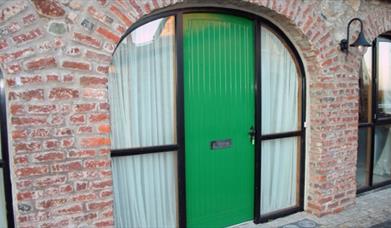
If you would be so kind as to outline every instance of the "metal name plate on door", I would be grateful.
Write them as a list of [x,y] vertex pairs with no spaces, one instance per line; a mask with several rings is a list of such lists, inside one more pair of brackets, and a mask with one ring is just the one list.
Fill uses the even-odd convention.
[[222,140],[219,140],[211,141],[210,146],[212,150],[223,149],[230,148],[232,145],[232,140],[230,139],[226,139]]

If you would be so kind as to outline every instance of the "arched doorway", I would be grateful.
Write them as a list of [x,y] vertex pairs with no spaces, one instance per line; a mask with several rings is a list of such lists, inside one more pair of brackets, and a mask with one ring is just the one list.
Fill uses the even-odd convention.
[[276,26],[261,17],[233,10],[196,8],[166,12],[151,16],[132,27],[117,48],[113,59],[114,71],[109,77],[109,87],[112,122],[112,146],[115,210],[117,223],[122,225],[143,226],[211,226],[215,227],[232,225],[251,220],[259,222],[301,210],[303,206],[304,154],[304,73],[302,64],[295,49],[288,39]]

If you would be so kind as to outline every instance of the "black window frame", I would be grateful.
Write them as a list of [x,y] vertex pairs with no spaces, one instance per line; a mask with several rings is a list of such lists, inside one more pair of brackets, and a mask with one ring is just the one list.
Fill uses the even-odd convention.
[[[373,178],[373,171],[375,163],[374,159],[375,147],[375,132],[377,127],[391,125],[391,117],[379,117],[377,112],[378,108],[378,70],[378,52],[379,42],[386,42],[391,43],[391,35],[381,35],[372,41],[372,55],[371,57],[372,61],[371,84],[370,86],[372,90],[371,94],[369,94],[372,103],[370,117],[367,122],[361,122],[359,117],[358,130],[365,129],[369,130],[370,144],[370,151],[366,151],[369,156],[367,159],[366,164],[369,168],[368,176],[366,177],[368,180],[368,185],[357,188],[357,194],[363,193],[368,191],[388,185],[391,185],[391,178],[388,180],[382,182],[374,183]],[[357,152],[359,154],[359,148]]]
[[[157,153],[177,151],[178,197],[178,223],[179,227],[186,227],[186,199],[185,156],[185,148],[184,107],[183,52],[183,14],[192,13],[219,13],[243,17],[254,21],[255,54],[254,63],[255,106],[256,110],[255,117],[255,145],[254,156],[255,166],[254,170],[255,174],[254,187],[254,209],[253,220],[255,224],[266,222],[270,220],[304,210],[305,147],[306,93],[306,79],[304,65],[298,52],[293,44],[280,28],[268,20],[258,15],[246,11],[222,7],[196,7],[192,6],[179,9],[166,9],[158,10],[148,15],[143,17],[132,25],[122,36],[116,47],[117,48],[121,43],[132,31],[149,22],[162,18],[171,16],[175,16],[175,40],[176,64],[176,123],[177,143],[175,144],[125,149],[119,149],[111,150],[111,157],[129,156],[152,153]],[[301,89],[300,125],[299,130],[294,131],[263,135],[261,133],[261,63],[261,26],[265,26],[275,34],[283,43],[290,53],[296,65],[301,82]],[[298,159],[300,166],[298,167],[300,176],[299,183],[299,197],[297,206],[284,209],[262,216],[260,212],[261,156],[261,142],[267,140],[288,138],[289,137],[300,137],[300,149]]]
[[2,72],[0,69],[0,122],[1,126],[0,127],[1,147],[2,159],[0,159],[0,167],[3,172],[3,176],[6,208],[6,214],[8,227],[15,227],[13,209],[13,205],[12,188],[11,181],[9,152],[8,141],[7,116],[6,102],[5,87],[5,80]]

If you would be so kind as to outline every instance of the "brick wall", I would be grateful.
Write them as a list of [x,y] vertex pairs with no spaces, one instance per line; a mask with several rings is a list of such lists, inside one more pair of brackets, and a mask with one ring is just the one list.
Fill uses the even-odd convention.
[[384,1],[361,1],[357,0],[335,1],[288,0],[228,1],[187,1],[183,3],[166,0],[30,0],[12,0],[0,4],[0,63],[6,82],[10,150],[15,219],[18,227],[47,227],[75,225],[113,226],[112,199],[112,185],[109,150],[110,146],[109,133],[110,129],[107,94],[107,75],[113,51],[122,34],[139,18],[157,9],[168,7],[184,7],[195,4],[204,5],[229,6],[254,12],[269,18],[283,29],[297,47],[305,64],[307,80],[307,123],[306,210],[317,215],[338,212],[355,202],[355,168],[357,148],[358,94],[358,70],[361,54],[353,49],[348,56],[338,50],[338,41],[346,36],[346,24],[352,17],[359,17],[363,19],[366,34],[372,39],[391,28],[391,6]]

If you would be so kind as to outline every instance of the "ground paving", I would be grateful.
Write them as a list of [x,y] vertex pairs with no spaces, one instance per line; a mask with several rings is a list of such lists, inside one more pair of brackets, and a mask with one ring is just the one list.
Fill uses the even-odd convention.
[[314,227],[329,228],[337,227],[338,228],[348,228],[352,227],[357,228],[364,228],[368,227],[377,228],[391,228],[391,187],[387,187],[362,194],[357,197],[355,205],[352,206],[344,211],[337,214],[327,215],[320,218],[305,212],[301,212],[288,216],[274,220],[270,222],[256,225],[252,223],[243,224],[236,227],[243,228],[265,228],[282,227],[286,226],[286,228],[303,227],[306,226],[298,226],[298,221],[312,221],[319,225]]

